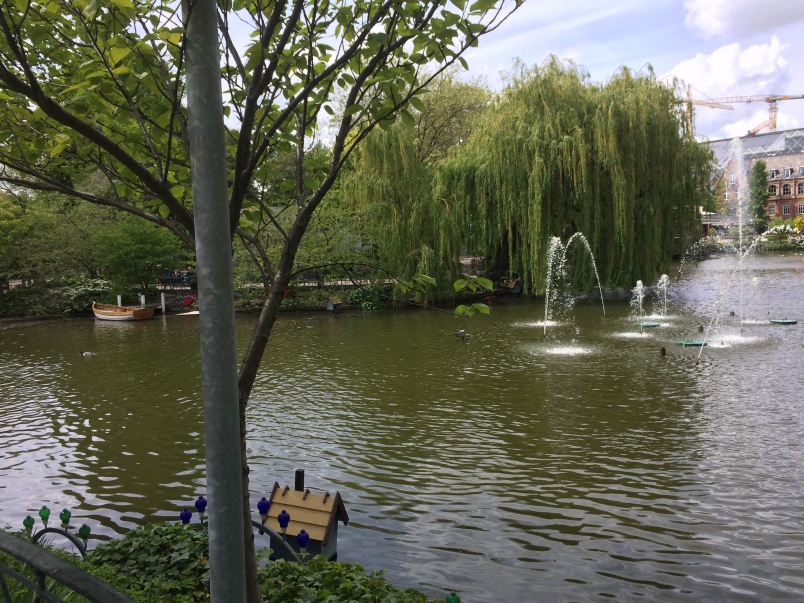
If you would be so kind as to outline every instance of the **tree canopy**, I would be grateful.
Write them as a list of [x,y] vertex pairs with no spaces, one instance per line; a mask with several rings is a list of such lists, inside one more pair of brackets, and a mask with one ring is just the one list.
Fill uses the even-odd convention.
[[755,162],[751,169],[748,179],[748,186],[749,216],[757,222],[764,224],[767,220],[766,205],[769,197],[767,175],[767,166],[765,161],[760,159]]
[[[458,205],[467,245],[492,257],[503,249],[509,258],[510,269],[523,275],[525,286],[542,292],[549,239],[555,235],[565,240],[579,230],[586,235],[597,261],[603,283],[627,285],[659,275],[673,253],[676,234],[684,241],[698,232],[700,206],[704,204],[710,172],[710,152],[685,131],[683,110],[671,90],[650,75],[638,76],[623,68],[605,84],[592,84],[586,74],[572,64],[552,60],[531,69],[520,66],[516,68],[499,102],[489,112],[468,145],[439,166],[435,197]],[[590,269],[583,270],[586,288],[594,282]]]

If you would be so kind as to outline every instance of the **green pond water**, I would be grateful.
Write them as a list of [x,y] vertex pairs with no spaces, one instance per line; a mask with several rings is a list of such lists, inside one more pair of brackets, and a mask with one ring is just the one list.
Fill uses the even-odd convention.
[[[746,260],[744,286],[747,325],[739,332],[738,278],[730,279],[736,258],[728,255],[688,267],[670,289],[670,316],[640,336],[625,302],[608,302],[604,318],[599,305],[577,304],[571,321],[542,333],[543,305],[529,299],[492,301],[492,315],[460,320],[436,311],[286,314],[279,319],[248,410],[253,506],[276,482],[293,485],[293,469],[305,468],[309,488],[342,492],[351,521],[339,534],[339,559],[387,570],[391,582],[441,596],[456,588],[465,603],[508,601],[803,601],[804,591],[804,255],[759,255]],[[129,325],[84,319],[0,324],[0,524],[17,526],[42,505],[72,508],[75,526],[85,521],[101,537],[112,537],[145,522],[171,520],[204,489],[204,450],[197,318],[170,316]],[[725,288],[725,317],[704,349],[675,346],[676,340],[700,338],[696,325],[709,321],[720,290]],[[240,349],[245,350],[255,318],[241,315],[237,322]],[[798,318],[794,326],[767,325],[769,318]],[[472,333],[469,342],[452,336],[457,327]]]

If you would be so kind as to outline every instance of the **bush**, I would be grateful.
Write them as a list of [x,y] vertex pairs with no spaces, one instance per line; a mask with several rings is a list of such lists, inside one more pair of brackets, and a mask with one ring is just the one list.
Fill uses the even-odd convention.
[[[209,591],[208,547],[207,531],[200,524],[182,525],[151,524],[131,531],[121,539],[100,545],[79,564],[83,569],[104,580],[141,603],[191,603],[207,599]],[[359,565],[339,562],[329,562],[323,557],[317,557],[304,563],[293,563],[282,561],[271,562],[259,570],[260,589],[265,603],[278,603],[302,601],[325,601],[332,603],[363,601],[370,603],[428,603],[427,597],[413,589],[401,590],[387,583],[380,572],[366,573]]]
[[353,290],[348,293],[347,300],[349,304],[358,306],[362,310],[373,310],[386,308],[387,301],[392,297],[393,291],[391,285],[370,285],[368,286]]
[[4,293],[0,293],[0,317],[21,316],[38,316],[61,313],[63,308],[58,297],[51,292],[49,288],[39,285],[33,285],[25,287],[16,287]]
[[327,561],[322,555],[303,563],[297,563],[280,560],[268,564],[258,572],[263,603],[307,602],[323,601],[334,603],[364,601],[368,603],[428,603],[428,598],[423,594],[413,589],[401,590],[387,583],[382,572],[365,573],[362,567],[356,564]]
[[95,301],[99,303],[112,303],[116,302],[115,296],[112,292],[112,282],[101,279],[91,279],[84,277],[78,277],[68,281],[62,292],[64,298],[63,303],[63,312],[70,313],[86,312],[90,311],[92,302]]

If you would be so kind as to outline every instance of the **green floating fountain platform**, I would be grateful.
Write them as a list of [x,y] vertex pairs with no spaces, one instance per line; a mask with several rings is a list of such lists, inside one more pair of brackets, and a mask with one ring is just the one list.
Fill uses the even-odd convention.
[[771,319],[770,322],[771,324],[792,325],[797,324],[797,320],[787,319]]
[[661,323],[657,322],[653,322],[647,321],[649,322],[639,322],[638,321],[637,326],[643,328],[651,328],[660,327]]
[[691,340],[688,339],[684,340],[677,340],[675,344],[685,347],[700,347],[708,345],[702,340]]

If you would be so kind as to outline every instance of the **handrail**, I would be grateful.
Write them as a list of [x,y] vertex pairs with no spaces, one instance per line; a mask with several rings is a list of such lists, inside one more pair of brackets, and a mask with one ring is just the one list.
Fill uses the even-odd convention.
[[49,533],[60,535],[68,539],[76,546],[81,554],[82,558],[86,558],[86,544],[71,533],[64,529],[48,527],[38,531],[32,536],[31,541],[36,545],[40,539],[44,534]]
[[295,561],[301,562],[302,560],[282,535],[281,535],[268,526],[252,519],[252,526],[258,529],[260,536],[267,532],[270,536],[274,538]]
[[7,603],[12,603],[3,575],[8,575],[32,590],[37,596],[37,600],[49,603],[64,603],[61,599],[46,591],[45,578],[49,577],[65,586],[94,603],[136,603],[133,599],[119,592],[101,580],[80,569],[73,564],[56,556],[39,546],[18,538],[10,534],[0,531],[0,551],[17,559],[32,568],[37,577],[38,584],[33,583],[17,572],[0,563],[0,589]]

